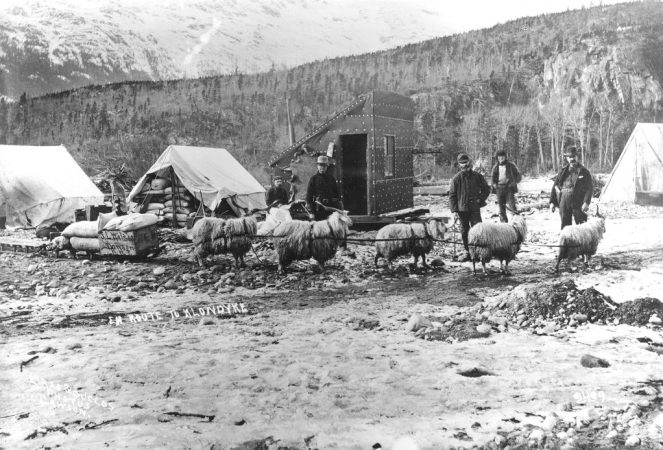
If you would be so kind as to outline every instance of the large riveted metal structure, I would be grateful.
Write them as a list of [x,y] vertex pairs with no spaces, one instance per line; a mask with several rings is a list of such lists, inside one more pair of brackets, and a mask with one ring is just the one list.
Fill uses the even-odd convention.
[[268,163],[271,167],[282,171],[287,176],[291,170],[293,179],[302,182],[295,198],[305,198],[307,182],[316,171],[316,156],[325,155],[330,156],[330,169],[340,184],[344,205],[356,222],[374,222],[380,215],[413,207],[413,174],[412,155],[415,142],[414,129],[414,104],[410,98],[395,93],[380,91],[372,91],[359,96],[356,100],[337,112],[321,125],[286,149]]

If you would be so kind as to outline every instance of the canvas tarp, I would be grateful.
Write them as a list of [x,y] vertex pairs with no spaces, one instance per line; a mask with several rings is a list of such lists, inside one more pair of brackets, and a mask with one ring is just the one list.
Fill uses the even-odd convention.
[[0,215],[6,215],[8,226],[36,226],[58,222],[73,222],[75,218],[75,210],[86,206],[103,204],[104,198],[103,194],[92,182],[71,156],[64,146],[26,146],[0,145]]
[[641,194],[651,196],[663,196],[663,124],[653,123],[638,123],[633,131],[602,192],[600,199],[606,202],[634,202]]
[[185,188],[198,199],[202,196],[205,206],[213,210],[225,199],[231,199],[229,203],[231,207],[237,206],[246,210],[257,208],[261,209],[265,208],[265,189],[227,150],[219,148],[193,147],[172,145],[167,148],[139,181],[129,195],[128,201],[132,201],[141,191],[145,183],[153,174],[167,177],[171,166]]

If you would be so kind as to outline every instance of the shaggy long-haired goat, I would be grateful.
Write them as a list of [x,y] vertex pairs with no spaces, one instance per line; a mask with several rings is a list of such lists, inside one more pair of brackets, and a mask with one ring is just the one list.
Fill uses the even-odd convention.
[[244,256],[252,247],[253,238],[257,233],[257,220],[252,215],[234,219],[227,219],[225,224],[226,246],[227,252],[231,253],[235,259],[237,267],[245,267]]
[[208,218],[202,218],[195,223],[191,233],[194,247],[194,256],[200,267],[204,266],[203,259],[209,255],[225,253],[231,253],[235,259],[236,267],[245,267],[244,256],[252,247],[253,238],[257,232],[257,221],[252,215],[234,219]]
[[195,259],[202,268],[204,266],[203,259],[209,255],[222,253],[225,242],[225,233],[224,229],[226,220],[219,218],[205,217],[196,221],[191,231],[192,240],[194,247],[193,251]]
[[309,260],[312,256],[324,269],[324,263],[334,257],[340,243],[345,240],[352,222],[345,212],[336,210],[325,220],[312,222],[295,220],[278,224],[273,231],[275,249],[278,259],[278,270],[281,274],[285,273],[285,267],[295,260]]
[[508,268],[509,262],[514,259],[527,235],[527,227],[525,219],[522,215],[514,214],[510,223],[486,223],[482,222],[475,225],[469,230],[468,237],[469,253],[473,266],[473,272],[476,276],[476,262],[481,261],[484,274],[487,274],[486,267],[486,263],[494,258],[500,260],[500,264],[501,272],[506,275],[510,275]]
[[433,248],[436,240],[442,240],[446,231],[446,227],[442,221],[432,218],[423,223],[406,223],[390,224],[380,229],[376,235],[376,240],[375,244],[376,254],[374,258],[375,267],[377,267],[379,257],[386,258],[388,267],[391,268],[392,261],[397,257],[410,254],[414,257],[414,267],[416,268],[419,256],[422,260],[422,265],[426,268],[430,268],[426,261],[426,254],[430,252]]
[[578,256],[583,256],[583,260],[586,266],[589,266],[590,259],[596,253],[598,245],[602,238],[605,231],[605,218],[599,214],[597,209],[597,216],[589,218],[587,222],[577,225],[570,225],[565,227],[561,230],[559,242],[559,249],[555,268],[555,272],[559,274],[559,266],[562,259],[567,259],[567,261]]

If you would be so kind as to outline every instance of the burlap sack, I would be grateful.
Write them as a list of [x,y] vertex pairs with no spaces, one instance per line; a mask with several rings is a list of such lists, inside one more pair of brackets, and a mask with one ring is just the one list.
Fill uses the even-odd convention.
[[100,247],[99,238],[71,237],[70,242],[71,247],[75,250],[86,251],[99,251]]
[[97,221],[79,221],[71,224],[64,229],[61,234],[66,237],[70,238],[73,237],[96,238],[98,234],[98,226]]
[[170,180],[164,178],[160,178],[156,177],[158,178],[153,179],[151,183],[151,186],[152,190],[163,190],[171,185],[171,184]]

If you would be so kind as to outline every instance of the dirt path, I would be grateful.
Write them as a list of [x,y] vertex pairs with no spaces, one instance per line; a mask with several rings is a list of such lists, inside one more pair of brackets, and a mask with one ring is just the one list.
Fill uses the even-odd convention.
[[[306,264],[293,267],[287,280],[276,280],[270,268],[254,267],[250,278],[220,294],[214,283],[224,272],[204,273],[175,259],[128,265],[98,261],[45,260],[2,256],[2,286],[14,285],[2,301],[2,338],[0,370],[0,445],[6,448],[258,448],[392,448],[399,439],[410,438],[420,448],[520,445],[600,445],[611,447],[622,445],[628,434],[637,434],[647,446],[653,448],[651,429],[661,397],[658,391],[663,366],[658,353],[649,350],[642,342],[663,343],[659,330],[641,327],[585,325],[542,336],[515,329],[483,338],[451,343],[422,340],[406,330],[406,322],[415,311],[425,316],[449,317],[513,292],[548,282],[555,249],[531,246],[512,264],[513,277],[472,277],[470,264],[447,263],[448,272],[410,272],[402,261],[394,272],[371,268],[370,255],[358,249],[355,258],[336,258],[325,274],[317,274]],[[663,238],[658,237],[656,219],[612,221],[595,269],[564,271],[560,279],[575,279],[579,286],[604,286],[620,298],[660,291],[662,281],[650,277],[663,268]],[[36,295],[19,287],[41,277],[40,284],[62,273],[80,287],[54,296]],[[614,441],[606,437],[608,417],[640,403],[640,423],[629,424]],[[178,280],[177,288],[151,292],[155,269],[165,266],[168,277]],[[580,357],[587,352],[610,361],[609,368],[591,369],[580,366]],[[646,242],[623,239],[633,229],[656,236]],[[161,318],[130,322],[127,313],[160,313]],[[544,217],[532,217],[533,229],[553,230]],[[582,415],[596,415],[595,427],[577,425]],[[487,376],[467,377],[459,372],[479,373],[471,369],[488,372]],[[124,317],[121,324],[108,324],[116,316]],[[248,314],[231,308],[243,304]],[[180,311],[180,317],[172,318],[168,311]],[[440,251],[448,262],[449,248]]]

